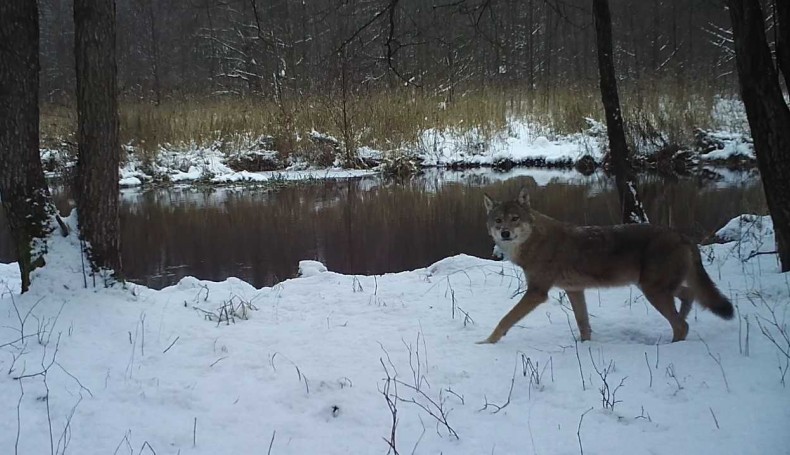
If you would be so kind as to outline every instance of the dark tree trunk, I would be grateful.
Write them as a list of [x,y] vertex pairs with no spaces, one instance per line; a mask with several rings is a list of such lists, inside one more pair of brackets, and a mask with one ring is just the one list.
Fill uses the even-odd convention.
[[118,133],[119,125],[117,102],[117,95],[115,47],[115,0],[74,0],[74,10],[79,152],[75,189],[81,237],[89,244],[88,254],[93,268],[109,268],[121,273],[121,263],[119,243],[119,168],[120,150]]
[[30,284],[30,272],[35,268],[43,265],[44,240],[48,232],[49,196],[39,155],[39,109],[38,105],[39,63],[39,39],[37,2],[28,0],[3,0],[0,4],[0,77],[0,195],[15,246],[21,275],[22,292],[26,292]]
[[646,223],[648,220],[637,194],[634,174],[629,158],[629,153],[625,136],[613,60],[611,19],[608,0],[593,0],[593,11],[596,33],[596,38],[601,94],[605,112],[609,143],[610,163],[614,173],[622,210],[621,214],[623,223]]
[[790,90],[790,1],[784,0],[775,0],[775,4],[777,28],[777,37],[776,50],[778,66],[784,78],[787,89]]
[[150,47],[151,67],[153,79],[153,87],[155,99],[155,105],[158,106],[161,104],[161,91],[160,72],[159,41],[157,29],[154,1],[148,1],[148,16],[150,31]]
[[741,93],[751,130],[767,203],[773,221],[782,272],[790,271],[790,111],[782,96],[777,74],[766,39],[762,11],[758,0],[727,0],[732,23],[738,73]]

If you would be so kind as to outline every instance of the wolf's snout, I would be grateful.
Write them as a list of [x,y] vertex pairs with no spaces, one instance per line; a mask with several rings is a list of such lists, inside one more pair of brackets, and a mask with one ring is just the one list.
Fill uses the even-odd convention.
[[508,240],[506,239],[510,239],[511,236],[510,231],[506,230],[502,230],[500,234],[502,238],[503,239]]

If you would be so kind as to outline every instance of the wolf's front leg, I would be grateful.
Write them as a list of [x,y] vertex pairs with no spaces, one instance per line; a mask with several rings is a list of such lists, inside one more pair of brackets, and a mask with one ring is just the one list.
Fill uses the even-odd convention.
[[591,331],[585,297],[584,296],[584,291],[566,291],[566,293],[569,298],[574,313],[578,328],[579,328],[581,341],[589,341],[591,338]]
[[508,330],[540,304],[548,299],[547,291],[530,286],[517,304],[503,317],[489,337],[485,340],[477,342],[480,344],[492,344],[498,342],[501,338],[507,334]]

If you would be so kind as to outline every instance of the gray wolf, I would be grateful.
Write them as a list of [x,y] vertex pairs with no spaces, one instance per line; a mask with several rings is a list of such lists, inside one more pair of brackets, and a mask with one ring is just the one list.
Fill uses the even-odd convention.
[[[505,336],[510,328],[547,299],[549,290],[554,287],[562,289],[567,293],[583,341],[590,340],[591,332],[584,294],[584,289],[637,285],[648,300],[669,323],[673,331],[673,342],[686,339],[688,331],[687,317],[695,300],[715,314],[725,319],[733,318],[733,305],[720,292],[704,269],[697,245],[686,236],[668,227],[646,224],[602,226],[578,226],[556,220],[533,209],[526,189],[522,188],[517,199],[501,202],[494,201],[488,195],[484,195],[488,232],[508,259],[522,268],[527,279],[527,288],[520,300],[502,319],[487,339],[479,343],[495,343]],[[675,296],[681,301],[679,312],[675,306]]]

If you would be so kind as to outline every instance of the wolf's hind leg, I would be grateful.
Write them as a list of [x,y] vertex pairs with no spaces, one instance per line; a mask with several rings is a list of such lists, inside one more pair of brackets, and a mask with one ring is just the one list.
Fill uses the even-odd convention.
[[669,322],[673,330],[673,342],[684,340],[688,332],[688,325],[675,308],[674,295],[670,292],[662,290],[643,289],[642,290],[646,297],[650,302]]
[[507,334],[508,330],[520,320],[540,304],[547,300],[548,296],[546,291],[534,289],[529,286],[526,292],[519,301],[501,320],[487,339],[479,342],[477,344],[496,343],[500,339]]
[[690,312],[695,296],[693,290],[689,287],[685,286],[681,286],[678,290],[675,295],[680,299],[681,303],[679,314],[681,318],[685,320]]
[[566,291],[570,301],[580,333],[581,341],[589,341],[591,338],[591,331],[586,303],[584,293],[584,291]]

